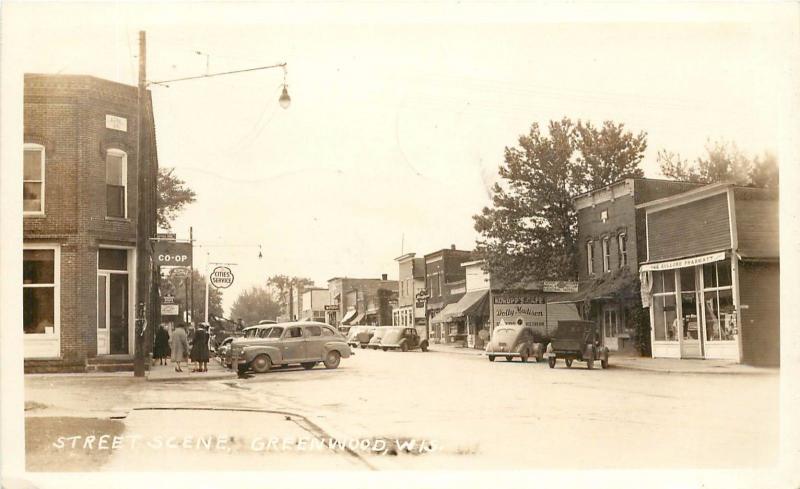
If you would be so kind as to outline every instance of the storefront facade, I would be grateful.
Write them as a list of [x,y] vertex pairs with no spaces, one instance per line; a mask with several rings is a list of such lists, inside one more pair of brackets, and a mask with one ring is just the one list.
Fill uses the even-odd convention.
[[394,259],[398,262],[398,303],[393,312],[392,324],[399,326],[426,326],[425,301],[420,297],[426,297],[425,284],[425,263],[423,257],[415,257],[415,253],[408,253]]
[[739,187],[728,184],[716,184],[641,205],[646,212],[647,234],[647,261],[639,266],[642,304],[649,309],[651,324],[652,356],[669,358],[722,359],[761,365],[779,365],[779,268],[777,196],[765,190]]
[[[24,108],[23,281],[23,319],[25,372],[80,372],[108,367],[118,370],[132,369],[137,282],[138,179],[137,88],[80,75],[26,75]],[[154,133],[148,99],[148,117],[143,126],[142,158],[152,158],[151,163],[156,164]]]
[[473,254],[469,251],[457,250],[454,245],[447,249],[439,250],[425,255],[425,279],[427,296],[426,309],[427,322],[430,341],[435,343],[466,342],[466,336],[465,323],[459,320],[449,322],[442,320],[448,316],[446,308],[460,300],[466,292],[465,273],[460,264],[471,260]]

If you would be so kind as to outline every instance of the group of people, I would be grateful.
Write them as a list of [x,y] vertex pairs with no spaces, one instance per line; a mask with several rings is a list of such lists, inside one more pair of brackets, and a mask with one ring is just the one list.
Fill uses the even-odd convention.
[[209,332],[206,326],[200,325],[196,327],[191,337],[191,347],[186,323],[178,323],[170,334],[164,324],[160,325],[156,333],[153,358],[159,360],[161,365],[165,365],[170,357],[176,372],[183,372],[181,363],[190,361],[196,364],[191,372],[206,372],[210,354],[209,344],[210,338]]

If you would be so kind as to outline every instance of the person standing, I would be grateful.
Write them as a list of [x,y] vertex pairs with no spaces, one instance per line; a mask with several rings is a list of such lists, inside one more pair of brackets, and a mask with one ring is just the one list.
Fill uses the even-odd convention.
[[165,326],[162,322],[159,326],[156,332],[154,347],[153,358],[159,360],[161,365],[165,365],[170,355],[170,342],[169,333],[165,327]]
[[205,325],[199,325],[195,331],[193,338],[191,352],[191,360],[197,363],[197,367],[192,371],[201,372],[207,372],[207,364],[209,360],[209,349],[208,345],[209,341],[209,335]]
[[175,365],[175,372],[182,372],[181,362],[185,360],[189,350],[188,339],[184,323],[179,323],[173,332],[171,340],[171,346],[172,360]]

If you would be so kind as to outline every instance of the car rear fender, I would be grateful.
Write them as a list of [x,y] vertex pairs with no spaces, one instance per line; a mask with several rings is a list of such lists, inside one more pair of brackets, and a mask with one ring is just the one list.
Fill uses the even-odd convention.
[[325,344],[324,349],[326,355],[331,351],[337,351],[342,358],[347,358],[351,355],[351,351],[350,346],[340,342],[330,342]]
[[269,357],[272,364],[280,364],[282,361],[282,354],[278,348],[271,346],[260,345],[258,346],[253,346],[245,348],[244,353],[244,358],[247,362],[251,362],[253,359],[262,354],[267,354]]

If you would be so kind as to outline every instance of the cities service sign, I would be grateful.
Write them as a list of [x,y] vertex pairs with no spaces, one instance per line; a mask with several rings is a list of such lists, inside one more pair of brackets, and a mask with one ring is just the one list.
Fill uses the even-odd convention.
[[217,266],[212,270],[210,277],[210,282],[215,288],[222,289],[230,287],[234,281],[234,276],[230,268],[223,266]]

